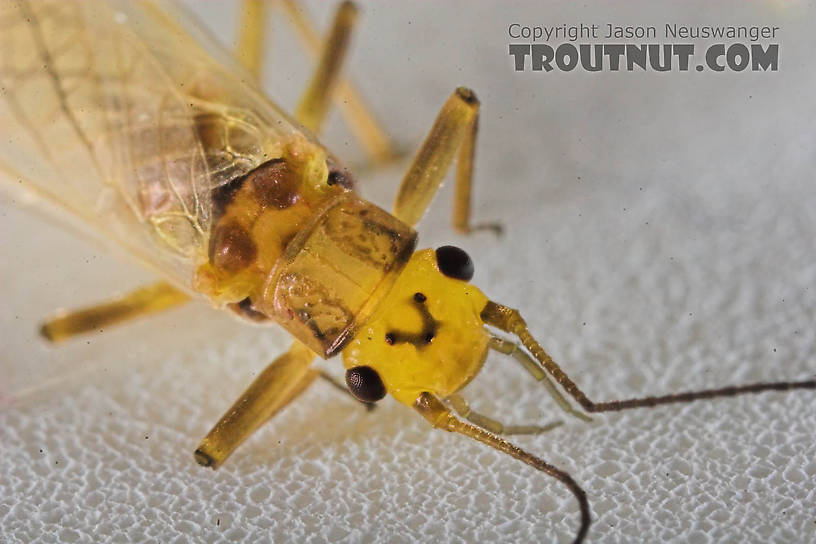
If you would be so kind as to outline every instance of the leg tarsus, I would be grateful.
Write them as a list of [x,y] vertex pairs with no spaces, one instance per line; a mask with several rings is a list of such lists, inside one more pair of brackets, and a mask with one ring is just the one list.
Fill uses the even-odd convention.
[[527,425],[506,425],[502,434],[507,436],[514,435],[533,435],[542,434],[550,431],[563,425],[563,420],[555,420],[543,426]]
[[533,425],[506,425],[495,419],[472,410],[466,400],[459,394],[455,393],[444,399],[456,413],[470,422],[488,431],[498,435],[523,435],[542,434],[558,427],[564,423],[560,420],[554,421],[543,426]]
[[517,343],[491,335],[488,344],[489,348],[503,354],[511,356],[523,366],[535,379],[543,384],[553,399],[565,413],[582,420],[586,422],[591,422],[592,418],[585,414],[574,409],[567,400],[560,392],[547,374],[536,361],[531,358],[527,353],[520,349]]
[[[457,157],[456,178],[452,223],[455,230],[462,234],[471,234],[483,230],[491,231],[496,237],[501,236],[503,229],[502,225],[498,223],[490,223],[472,224],[471,220],[472,204],[472,190],[475,162],[475,150],[479,126],[478,111],[463,139]],[[478,105],[478,101],[473,94],[472,101]]]
[[591,517],[588,502],[584,491],[567,472],[563,471],[501,438],[479,427],[462,421],[452,414],[438,398],[427,392],[420,394],[413,406],[432,426],[451,432],[457,432],[482,443],[525,463],[534,468],[558,480],[566,486],[576,499],[579,505],[581,517],[580,527],[573,542],[579,544],[583,542],[591,523]]
[[466,235],[484,231],[488,231],[498,238],[503,236],[504,232],[504,227],[501,223],[495,222],[497,223],[481,223],[473,225],[468,225],[467,227],[463,228],[456,226],[455,230],[460,233]]

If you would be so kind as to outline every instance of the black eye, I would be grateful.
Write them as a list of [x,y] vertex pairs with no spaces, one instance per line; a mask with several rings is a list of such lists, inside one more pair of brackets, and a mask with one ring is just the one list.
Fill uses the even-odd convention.
[[470,281],[474,274],[474,265],[468,254],[463,250],[454,246],[441,246],[436,251],[437,264],[441,273],[449,277],[466,281]]
[[365,402],[375,402],[383,398],[386,393],[386,389],[376,370],[368,366],[358,366],[346,370],[346,382],[349,389],[353,396],[359,400]]
[[328,173],[327,184],[331,186],[335,185],[340,181],[342,180],[342,174],[338,171],[333,171],[333,172]]
[[354,182],[352,177],[347,170],[334,169],[329,172],[327,180],[327,185],[331,186],[338,185],[346,189],[352,189],[354,185]]

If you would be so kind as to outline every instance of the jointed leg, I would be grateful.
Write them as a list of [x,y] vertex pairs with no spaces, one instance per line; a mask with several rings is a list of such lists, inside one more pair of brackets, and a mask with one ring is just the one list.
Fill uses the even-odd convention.
[[309,368],[315,353],[296,341],[288,352],[275,359],[253,382],[204,438],[195,452],[196,461],[203,466],[216,468],[247,438],[264,423],[305,390],[319,375],[318,371]]
[[460,87],[451,96],[442,108],[402,181],[395,202],[393,212],[396,217],[411,225],[416,225],[424,214],[437,191],[442,184],[458,151],[456,192],[454,214],[454,227],[461,232],[469,232],[475,229],[486,228],[498,231],[498,227],[494,225],[470,227],[470,204],[475,142],[478,125],[479,102],[472,90]]
[[[295,0],[283,0],[280,4],[291,19],[297,33],[302,39],[309,53],[315,56],[321,55],[321,63],[301,104],[304,110],[327,108],[321,101],[332,99],[339,107],[353,133],[376,164],[392,160],[396,155],[387,135],[368,108],[356,87],[347,79],[338,78],[340,65],[345,47],[338,48],[330,44],[331,38],[325,41],[320,37]],[[260,81],[265,48],[267,5],[273,0],[244,0],[236,55],[255,77]],[[322,121],[306,118],[308,112],[303,111],[304,123],[317,133]],[[338,28],[336,19],[332,34],[338,30],[348,34],[352,24],[346,20],[340,22],[348,28]],[[348,3],[339,10],[347,15],[354,6]],[[328,54],[331,58],[330,64],[323,64],[322,60]],[[328,78],[329,85],[320,88],[321,80],[325,82]],[[331,79],[338,79],[335,84]]]
[[544,384],[548,392],[563,411],[577,418],[589,422],[593,421],[590,417],[574,409],[564,397],[538,363],[534,360],[525,352],[519,348],[518,344],[491,335],[488,346],[492,349],[501,353],[512,356],[515,360],[521,363],[527,371],[531,373],[536,379]]
[[265,48],[266,10],[266,0],[243,0],[241,24],[237,49],[237,57],[258,80],[260,80],[263,63],[263,56]]
[[108,302],[85,308],[72,311],[49,319],[41,327],[40,332],[43,337],[52,342],[59,342],[80,334],[100,330],[115,324],[138,317],[152,314],[189,302],[189,297],[185,294],[166,282],[158,282],[154,284],[139,288],[129,293]]
[[573,479],[569,474],[551,465],[510,443],[481,428],[462,421],[455,416],[443,405],[441,401],[429,393],[424,393],[419,396],[413,407],[428,421],[435,427],[452,432],[457,432],[487,445],[503,453],[507,454],[560,481],[565,484],[578,501],[581,514],[581,525],[574,541],[577,544],[583,541],[590,524],[590,514],[585,492]]
[[295,117],[305,126],[315,133],[319,131],[328,111],[329,103],[339,79],[340,71],[347,48],[357,13],[357,9],[352,2],[347,1],[340,4],[336,13],[330,33],[323,45],[319,61],[311,80],[295,112]]
[[475,149],[479,125],[478,115],[473,121],[469,130],[465,135],[461,145],[457,160],[456,180],[454,197],[453,224],[454,229],[461,233],[466,234],[481,230],[491,230],[498,236],[503,232],[500,223],[487,223],[474,225],[471,223],[473,175],[475,159]]
[[816,380],[807,380],[795,382],[772,382],[760,383],[743,386],[732,386],[714,389],[683,393],[604,402],[594,402],[589,399],[552,359],[531,335],[525,322],[517,310],[489,301],[481,315],[485,323],[517,336],[523,345],[533,356],[578,403],[588,412],[605,412],[675,403],[690,402],[696,400],[767,391],[784,391],[796,389],[816,389]]
[[[333,97],[334,102],[339,108],[351,130],[375,163],[387,162],[397,155],[388,137],[363,100],[361,94],[349,79],[340,79],[336,86]],[[311,23],[294,0],[284,0],[280,3],[293,23],[307,50],[315,56],[320,53],[322,41]]]
[[528,425],[505,425],[494,419],[474,411],[470,407],[466,400],[460,394],[453,394],[444,399],[459,416],[463,417],[472,423],[488,431],[498,435],[521,435],[540,434],[551,430],[563,424],[560,420],[550,423],[544,426]]
[[394,205],[393,212],[396,217],[411,225],[416,225],[424,214],[427,208],[443,181],[457,152],[466,136],[470,132],[478,116],[479,102],[472,90],[460,87],[450,97],[442,108],[402,181]]

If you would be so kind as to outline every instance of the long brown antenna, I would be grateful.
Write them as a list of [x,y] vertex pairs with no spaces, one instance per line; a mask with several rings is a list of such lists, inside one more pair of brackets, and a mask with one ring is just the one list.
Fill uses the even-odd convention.
[[589,507],[585,492],[573,479],[569,474],[561,470],[505,440],[481,428],[463,421],[456,417],[443,405],[441,401],[429,393],[422,393],[414,404],[414,408],[435,427],[452,432],[457,432],[487,445],[503,453],[507,454],[560,481],[568,488],[578,501],[581,515],[581,524],[573,544],[580,544],[586,535],[591,522]]
[[519,311],[490,301],[485,307],[481,315],[485,323],[517,336],[523,345],[530,353],[553,377],[587,412],[593,413],[654,406],[673,403],[686,403],[701,399],[732,396],[749,393],[757,393],[767,391],[787,391],[797,389],[816,389],[816,379],[785,382],[765,382],[747,385],[726,387],[658,396],[649,396],[640,398],[602,402],[592,402],[552,359],[530,333]]

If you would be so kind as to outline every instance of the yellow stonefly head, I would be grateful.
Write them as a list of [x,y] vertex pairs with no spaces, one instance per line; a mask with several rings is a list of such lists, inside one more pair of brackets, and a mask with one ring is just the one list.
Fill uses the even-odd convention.
[[486,357],[489,337],[480,314],[489,300],[480,290],[468,282],[473,277],[473,264],[466,252],[454,246],[444,246],[435,250],[426,249],[415,252],[379,308],[342,352],[348,387],[359,400],[371,402],[378,400],[388,393],[402,403],[411,406],[424,391],[444,398],[465,386],[480,370]]

